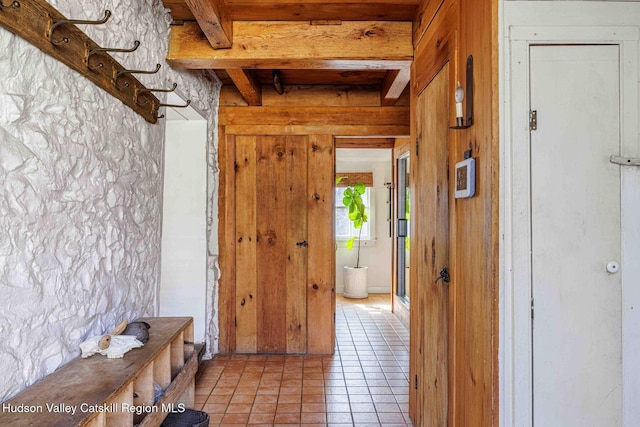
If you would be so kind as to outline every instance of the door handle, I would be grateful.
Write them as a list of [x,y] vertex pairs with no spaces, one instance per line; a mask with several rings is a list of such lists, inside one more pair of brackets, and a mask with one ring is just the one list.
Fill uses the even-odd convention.
[[301,247],[307,247],[308,245],[307,241],[306,240],[302,240],[304,241],[298,242],[297,241],[296,246]]
[[399,238],[407,237],[407,220],[405,219],[398,218],[397,221],[397,228],[398,232],[397,233]]
[[616,164],[624,166],[640,166],[640,158],[624,157],[611,155],[610,158],[610,162]]
[[439,276],[436,278],[435,283],[442,279],[445,283],[449,283],[450,281],[450,277],[447,266],[446,268],[445,266],[440,272]]

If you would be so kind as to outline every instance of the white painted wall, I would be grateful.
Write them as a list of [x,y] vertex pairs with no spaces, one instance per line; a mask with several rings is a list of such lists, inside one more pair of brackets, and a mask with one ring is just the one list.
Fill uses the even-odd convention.
[[[499,32],[500,50],[499,54],[501,158],[500,163],[500,228],[504,239],[500,247],[500,331],[499,366],[500,388],[500,425],[532,426],[531,384],[530,301],[528,265],[529,257],[528,237],[522,235],[528,226],[528,211],[525,207],[528,182],[522,182],[519,161],[528,154],[518,145],[527,134],[528,115],[526,70],[528,66],[528,43],[607,43],[620,45],[622,70],[621,145],[624,156],[640,157],[640,60],[640,2],[556,1],[550,2],[510,1],[500,0],[499,5]],[[640,265],[638,261],[640,230],[637,219],[640,208],[640,168],[622,167],[622,252],[630,255],[621,270],[623,281],[623,346],[623,426],[634,426],[640,424],[640,366],[635,362],[640,351],[640,312],[636,309],[640,302]]]
[[[375,234],[376,238],[375,245],[361,248],[360,264],[368,267],[368,292],[373,293],[391,293],[392,255],[392,245],[393,239],[389,237],[388,208],[388,190],[384,183],[392,181],[392,169],[391,154],[389,150],[380,150],[388,160],[384,161],[372,161],[364,156],[364,149],[355,150],[363,153],[362,157],[351,156],[347,159],[341,160],[341,150],[337,150],[336,157],[336,172],[373,172],[376,211],[375,216]],[[343,293],[344,286],[343,281],[343,266],[348,265],[355,265],[356,259],[356,249],[350,250],[339,246],[336,255],[336,283],[337,293]]]
[[194,342],[204,342],[205,335],[206,291],[206,174],[206,136],[207,124],[205,120],[167,120],[166,127],[163,209],[162,224],[160,306],[159,316],[190,316],[194,318]]
[[[0,378],[0,401],[4,400],[79,354],[78,345],[85,337],[105,332],[122,319],[157,314],[160,265],[160,215],[162,207],[162,154],[165,124],[151,125],[116,99],[81,76],[6,30],[0,28],[0,219],[0,363],[4,373]],[[83,30],[99,44],[105,46],[129,47],[136,38],[142,42],[136,53],[115,55],[122,64],[132,69],[153,69],[156,62],[164,65],[158,74],[138,77],[149,87],[169,87],[175,80],[181,92],[208,118],[208,199],[217,200],[216,136],[217,104],[220,84],[214,78],[204,79],[202,73],[175,72],[165,63],[170,19],[161,2],[156,0],[113,0],[103,1],[51,0],[52,5],[66,16],[79,19],[97,19],[108,7],[114,15],[104,26],[83,26]],[[217,208],[208,203],[207,339],[210,351],[216,351],[217,322],[215,314],[217,269]]]

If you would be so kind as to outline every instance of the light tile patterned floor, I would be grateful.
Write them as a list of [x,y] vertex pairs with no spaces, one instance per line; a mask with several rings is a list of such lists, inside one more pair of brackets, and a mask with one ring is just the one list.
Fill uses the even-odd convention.
[[390,311],[389,295],[371,295],[367,300],[349,300],[338,296],[336,315],[336,352],[331,356],[235,355],[218,355],[213,360],[204,362],[196,384],[196,408],[210,413],[210,426],[277,426],[281,425],[330,426],[412,426],[408,413],[409,334],[407,330]]

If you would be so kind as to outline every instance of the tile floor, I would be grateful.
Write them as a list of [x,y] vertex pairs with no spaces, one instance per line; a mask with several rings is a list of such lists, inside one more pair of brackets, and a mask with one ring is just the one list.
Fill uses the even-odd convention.
[[407,330],[390,311],[389,295],[371,295],[367,300],[349,300],[338,296],[336,311],[336,354],[329,356],[238,355],[219,355],[210,361],[203,362],[196,384],[196,407],[210,414],[210,426],[277,426],[281,425],[328,426],[412,426],[408,413],[409,334]]

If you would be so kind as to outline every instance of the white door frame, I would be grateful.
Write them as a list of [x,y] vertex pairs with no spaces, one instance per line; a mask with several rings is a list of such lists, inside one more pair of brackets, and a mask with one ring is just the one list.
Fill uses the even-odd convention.
[[[188,104],[187,108],[166,107],[164,112],[165,116],[164,123],[165,130],[162,151],[162,170],[163,178],[161,232],[161,257],[155,313],[157,315],[182,315],[187,316],[194,314],[184,310],[184,305],[170,298],[164,298],[163,294],[168,291],[175,293],[182,284],[175,282],[166,282],[163,276],[165,272],[163,264],[167,255],[163,246],[166,242],[165,217],[165,195],[167,162],[166,151],[168,142],[167,137],[167,129],[173,120],[197,122],[204,122],[205,127],[204,140],[194,141],[202,151],[201,165],[203,174],[198,184],[204,184],[204,198],[200,200],[204,205],[202,211],[203,239],[201,258],[204,277],[202,283],[203,288],[196,291],[202,291],[201,296],[204,301],[201,315],[193,315],[194,325],[195,342],[200,343],[204,340],[205,346],[205,356],[215,352],[211,329],[213,313],[217,311],[213,305],[213,295],[209,288],[209,273],[207,263],[208,254],[207,249],[210,243],[207,231],[207,218],[209,218],[210,202],[208,191],[208,176],[209,172],[207,162],[209,127],[205,114],[193,104]],[[167,104],[184,105],[188,98],[179,91],[167,93]],[[193,297],[193,290],[186,290],[187,294],[191,292]]]
[[[619,46],[621,55],[620,76],[622,98],[620,107],[621,121],[621,156],[640,157],[640,139],[638,129],[639,54],[640,26],[569,26],[560,22],[553,26],[510,26],[504,35],[504,75],[502,87],[504,104],[501,144],[500,226],[504,240],[500,250],[500,370],[500,426],[532,426],[532,406],[531,269],[531,235],[529,117],[529,47],[538,44],[611,44]],[[622,412],[624,426],[640,425],[640,365],[636,362],[640,349],[640,220],[640,167],[621,167],[622,289],[623,383]]]

